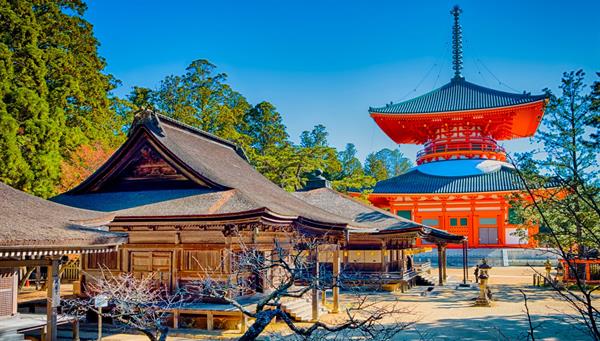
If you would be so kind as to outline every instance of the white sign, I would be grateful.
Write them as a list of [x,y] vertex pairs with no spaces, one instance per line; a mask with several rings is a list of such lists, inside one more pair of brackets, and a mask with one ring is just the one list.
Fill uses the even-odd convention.
[[100,308],[107,307],[108,305],[108,297],[104,295],[99,295],[95,297],[94,301],[94,305],[96,308]]

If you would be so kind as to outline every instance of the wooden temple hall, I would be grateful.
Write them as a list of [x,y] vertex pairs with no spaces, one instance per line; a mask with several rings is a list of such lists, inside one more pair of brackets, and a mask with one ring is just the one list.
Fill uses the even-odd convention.
[[[199,279],[202,269],[210,269],[212,278],[225,281],[231,277],[234,259],[223,259],[241,249],[241,241],[266,257],[273,256],[274,242],[292,246],[291,239],[299,235],[322,240],[317,259],[337,277],[350,269],[354,274],[352,285],[384,284],[394,289],[414,284],[418,275],[428,271],[427,265],[413,263],[411,255],[420,250],[416,246],[417,237],[437,245],[442,258],[447,244],[464,244],[464,237],[416,223],[333,191],[319,175],[311,180],[304,191],[288,193],[265,178],[250,165],[242,149],[230,142],[149,110],[142,110],[136,114],[126,141],[105,164],[73,190],[53,198],[54,202],[84,210],[102,212],[113,217],[107,225],[110,232],[125,233],[129,240],[115,252],[83,254],[82,274],[97,274],[102,265],[114,272],[130,272],[140,276],[154,274],[173,291]],[[240,312],[228,305],[201,301],[175,313],[174,325],[191,316],[208,329],[245,325],[245,319]],[[261,279],[278,274],[266,273],[251,277],[258,282],[252,295],[259,295],[270,290]],[[314,292],[305,301],[313,307],[310,320],[318,319],[320,311],[318,294]],[[333,312],[338,310],[339,288],[333,287]],[[441,285],[445,280],[445,266],[441,265],[436,282]],[[247,291],[230,295],[248,295]],[[302,319],[301,314],[291,316]]]
[[[73,339],[78,339],[78,320],[60,313],[61,297],[60,274],[65,262],[70,258],[79,255],[88,255],[101,256],[115,253],[119,245],[127,241],[127,236],[123,234],[107,232],[105,225],[113,218],[106,214],[69,207],[35,197],[12,188],[0,181],[0,340],[23,340],[23,332],[37,332],[46,340],[55,340],[57,336],[57,325],[73,323]],[[39,311],[32,311],[18,305],[18,292],[20,285],[26,281],[31,273],[25,269],[45,269],[46,294],[42,296],[47,304]]]

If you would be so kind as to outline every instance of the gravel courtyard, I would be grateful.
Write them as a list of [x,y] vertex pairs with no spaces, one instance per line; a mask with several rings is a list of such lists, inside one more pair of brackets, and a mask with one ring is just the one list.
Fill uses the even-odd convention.
[[[448,269],[449,285],[442,287],[435,287],[431,293],[425,296],[421,294],[425,287],[418,287],[406,293],[374,293],[369,296],[381,305],[394,304],[411,312],[391,317],[386,322],[393,323],[397,321],[415,323],[406,330],[397,335],[396,340],[526,340],[528,328],[521,289],[526,293],[529,301],[529,308],[535,328],[535,336],[537,340],[590,340],[588,336],[568,319],[573,311],[567,304],[556,298],[551,290],[543,288],[536,288],[531,285],[534,271],[526,267],[499,267],[491,270],[490,279],[494,300],[492,307],[472,307],[478,292],[476,288],[456,290],[456,285],[462,278],[462,269]],[[195,332],[191,335],[182,330],[174,333],[170,340],[205,339],[203,340],[234,339],[240,336],[234,332],[202,334]],[[283,324],[277,323],[270,326],[268,335],[263,340],[274,340],[289,337],[289,333]],[[140,336],[132,336],[117,334],[105,338],[104,340],[145,340]],[[325,315],[324,321],[336,321],[340,315]],[[342,295],[342,306],[350,303],[347,296]],[[473,269],[470,269],[469,275],[472,280]]]

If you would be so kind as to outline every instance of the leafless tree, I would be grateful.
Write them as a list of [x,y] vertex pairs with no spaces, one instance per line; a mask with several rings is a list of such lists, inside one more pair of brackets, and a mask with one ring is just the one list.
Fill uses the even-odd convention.
[[[200,294],[232,304],[246,316],[255,320],[239,340],[253,340],[263,333],[268,324],[277,319],[283,321],[292,333],[303,339],[337,339],[344,335],[360,336],[375,340],[388,340],[415,322],[401,322],[400,318],[407,317],[408,310],[399,308],[397,302],[388,302],[382,304],[363,291],[343,286],[344,278],[355,275],[342,272],[334,277],[330,272],[322,271],[317,276],[315,269],[318,264],[316,255],[322,243],[320,238],[309,238],[298,235],[285,241],[274,240],[274,249],[266,255],[245,243],[240,235],[236,234],[238,249],[230,252],[224,259],[233,261],[232,271],[227,282],[213,278],[211,269],[204,269],[200,275],[201,280],[187,287],[195,295]],[[330,324],[319,321],[299,324],[291,318],[281,305],[286,301],[305,297],[316,291],[327,290],[335,287],[342,289],[351,303],[344,308],[337,323]],[[258,290],[263,292],[258,301],[251,308],[241,303],[236,297],[245,294],[256,294]],[[257,275],[262,278],[262,288],[257,288]]]
[[102,312],[102,316],[110,318],[125,329],[140,331],[152,341],[165,341],[170,330],[167,324],[172,309],[176,308],[181,304],[182,296],[178,294],[171,294],[166,286],[160,283],[153,274],[137,278],[131,273],[113,274],[110,270],[102,268],[100,277],[87,275],[88,281],[86,288],[87,297],[83,298],[72,299],[63,301],[63,310],[73,315],[82,316],[89,310],[99,313],[94,304],[95,299],[100,296],[104,296],[108,302],[108,307]]

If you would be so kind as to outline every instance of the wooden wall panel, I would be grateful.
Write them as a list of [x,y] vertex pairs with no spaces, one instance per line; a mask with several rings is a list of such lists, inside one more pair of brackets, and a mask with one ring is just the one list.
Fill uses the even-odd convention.
[[181,243],[196,243],[200,244],[205,243],[226,243],[227,239],[226,238],[221,231],[203,231],[197,230],[199,231],[180,231],[180,237]]
[[173,244],[177,242],[177,235],[175,231],[129,231],[129,244],[142,243],[150,243],[154,244],[158,243]]
[[219,272],[223,272],[225,265],[225,257],[223,257],[223,253],[218,250],[183,250],[183,258],[182,271],[200,271]]

